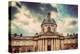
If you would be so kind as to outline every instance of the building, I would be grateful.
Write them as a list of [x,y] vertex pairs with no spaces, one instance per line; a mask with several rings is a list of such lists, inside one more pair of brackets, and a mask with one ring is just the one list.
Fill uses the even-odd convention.
[[42,28],[41,33],[37,33],[33,36],[22,36],[22,34],[20,35],[15,34],[11,35],[9,42],[9,52],[13,53],[26,52],[30,52],[45,51],[60,50],[70,49],[74,49],[78,48],[78,34],[73,33],[75,34],[67,34],[67,36],[64,36],[60,34],[57,32],[56,31],[57,25],[55,20],[50,18],[50,13],[48,13],[48,17],[45,19],[43,21],[41,25],[41,30]]

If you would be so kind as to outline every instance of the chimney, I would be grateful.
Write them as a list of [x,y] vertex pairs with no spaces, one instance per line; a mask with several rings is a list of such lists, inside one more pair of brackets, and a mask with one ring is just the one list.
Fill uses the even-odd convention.
[[14,36],[16,37],[17,35],[15,32]]
[[20,37],[22,37],[22,34],[20,34]]

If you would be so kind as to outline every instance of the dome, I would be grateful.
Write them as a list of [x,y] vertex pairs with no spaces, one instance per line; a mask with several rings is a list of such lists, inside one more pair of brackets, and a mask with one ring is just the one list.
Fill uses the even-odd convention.
[[41,25],[42,31],[45,32],[55,32],[56,30],[57,25],[55,20],[49,16],[52,14],[48,13],[48,15],[46,19],[44,19]]
[[52,19],[46,18],[48,19],[44,19],[42,23],[43,24],[56,24],[55,20],[53,19]]
[[55,25],[56,24],[55,20],[51,18],[51,13],[49,12],[46,19],[43,20],[42,24],[54,24]]

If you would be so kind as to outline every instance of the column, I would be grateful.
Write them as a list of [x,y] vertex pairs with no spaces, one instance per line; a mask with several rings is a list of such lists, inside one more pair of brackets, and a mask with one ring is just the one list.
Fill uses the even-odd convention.
[[44,46],[45,41],[44,43],[44,38],[43,41],[43,52],[45,47]]
[[61,40],[61,49],[64,49],[64,40]]
[[59,47],[60,45],[60,51],[61,49],[61,39],[59,39],[60,41],[59,40],[60,44]]
[[47,51],[47,39],[45,39],[45,51]]
[[43,38],[42,40],[42,52],[43,50]]
[[56,50],[56,39],[54,39],[54,50]]
[[43,51],[43,40],[41,38],[41,51]]
[[52,38],[51,43],[51,50],[55,50],[52,48],[54,47],[53,43],[54,45],[53,40]]
[[39,47],[40,47],[40,51],[42,51],[42,40],[40,40]]
[[38,41],[38,52],[39,50],[39,39]]
[[60,46],[60,44],[59,39],[56,39],[56,50],[59,50]]

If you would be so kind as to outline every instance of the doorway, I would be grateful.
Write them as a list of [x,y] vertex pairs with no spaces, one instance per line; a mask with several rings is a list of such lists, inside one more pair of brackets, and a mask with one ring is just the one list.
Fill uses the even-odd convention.
[[51,51],[51,39],[48,39],[47,44],[47,51]]

